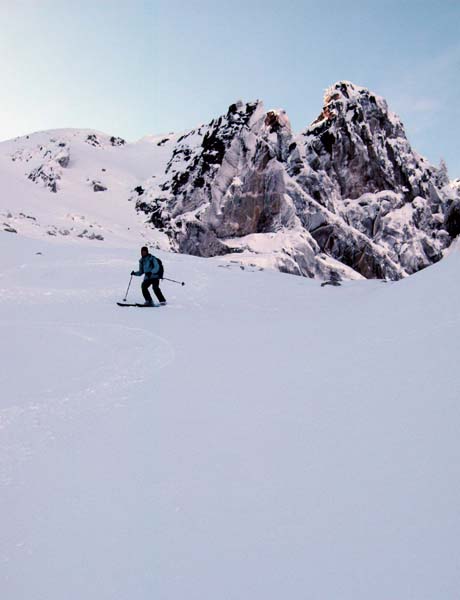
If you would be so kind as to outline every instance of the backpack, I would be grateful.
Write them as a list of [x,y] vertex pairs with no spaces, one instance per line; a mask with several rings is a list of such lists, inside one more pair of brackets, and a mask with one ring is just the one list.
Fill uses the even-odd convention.
[[159,258],[155,257],[156,261],[157,260],[159,268],[158,277],[160,279],[162,279],[164,275],[164,269],[162,261]]

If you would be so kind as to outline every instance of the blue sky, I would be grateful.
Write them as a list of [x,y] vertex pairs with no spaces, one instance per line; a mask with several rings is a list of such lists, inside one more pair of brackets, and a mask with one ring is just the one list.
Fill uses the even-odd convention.
[[4,82],[1,93],[0,140],[39,130],[61,127],[89,127],[134,140],[148,134],[189,129],[222,113],[236,100],[262,99],[268,108],[285,108],[296,131],[306,127],[321,110],[324,89],[342,78],[370,88],[387,99],[391,109],[401,116],[413,147],[436,164],[444,157],[451,177],[460,177],[460,1],[388,0],[315,2],[295,0],[166,1],[2,0],[0,4],[0,64]]

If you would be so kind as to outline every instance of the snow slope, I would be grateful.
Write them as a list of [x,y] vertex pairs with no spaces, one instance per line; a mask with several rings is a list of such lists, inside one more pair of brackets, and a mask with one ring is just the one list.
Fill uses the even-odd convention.
[[[169,156],[168,145],[157,146],[162,137],[151,136],[133,144],[113,146],[108,135],[92,130],[59,129],[36,133],[0,144],[0,230],[7,226],[28,237],[63,238],[69,241],[98,243],[102,241],[110,245],[131,245],[141,236],[148,242],[157,243],[165,237],[145,223],[145,215],[139,216],[128,200],[133,188],[156,172],[162,170]],[[94,182],[107,187],[107,191],[94,192]],[[56,184],[58,193],[52,193],[46,183]],[[66,167],[61,167],[62,152],[66,152]],[[173,141],[177,136],[170,136]]]
[[[460,380],[458,372],[459,338],[460,251],[456,246],[443,261],[400,282],[358,281],[323,287],[317,281],[255,269],[244,269],[228,261],[161,253],[167,276],[186,281],[185,287],[163,282],[168,306],[156,309],[118,308],[114,303],[124,296],[131,268],[136,267],[138,246],[83,240],[67,243],[67,238],[28,238],[2,231],[0,235],[0,529],[0,590],[7,600],[224,600],[299,598],[311,600],[436,600],[457,598],[460,587]],[[129,295],[140,299],[138,278]]]

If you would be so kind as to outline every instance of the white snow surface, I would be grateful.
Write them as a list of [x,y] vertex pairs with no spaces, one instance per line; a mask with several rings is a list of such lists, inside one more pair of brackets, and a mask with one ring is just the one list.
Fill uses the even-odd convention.
[[[0,591],[4,600],[280,600],[436,600],[457,598],[460,587],[460,416],[459,339],[460,251],[457,246],[439,263],[397,283],[355,281],[321,288],[319,281],[234,265],[227,259],[202,259],[159,251],[168,276],[187,284],[162,283],[169,305],[155,309],[119,308],[115,302],[123,298],[142,240],[117,230],[108,243],[62,236],[35,236],[32,225],[18,234],[0,230]],[[16,211],[45,205],[38,188]],[[127,299],[140,300],[139,279],[134,280]],[[44,191],[50,202],[57,197]]]
[[[150,136],[135,143],[112,147],[109,135],[93,130],[59,129],[36,133],[0,143],[0,232],[6,224],[15,229],[20,234],[28,237],[63,238],[73,242],[97,244],[102,241],[107,245],[132,245],[133,241],[143,237],[146,242],[169,246],[165,236],[145,223],[145,214],[137,215],[133,202],[129,201],[133,188],[151,176],[153,181],[164,169],[171,152],[167,142],[174,143],[178,135]],[[57,175],[57,193],[50,192],[39,177],[34,184],[26,176],[41,166]],[[52,152],[54,147],[62,151],[58,144],[64,144],[70,159],[67,167],[62,167],[53,160]],[[91,183],[98,181],[107,187],[107,191],[95,192]],[[95,136],[98,146],[94,146],[87,141],[88,136]],[[163,140],[167,140],[162,146],[157,144]],[[103,240],[97,240],[96,235],[102,236]]]

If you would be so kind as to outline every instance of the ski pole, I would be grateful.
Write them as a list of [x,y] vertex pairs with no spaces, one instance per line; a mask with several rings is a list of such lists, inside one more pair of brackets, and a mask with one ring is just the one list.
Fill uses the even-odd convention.
[[131,283],[133,275],[131,275],[128,286],[125,296],[125,298],[123,299],[124,303],[127,299],[127,297]]
[[165,280],[179,284],[181,284],[183,287],[185,284],[185,282],[182,282],[174,280],[169,278],[163,277],[164,281]]

